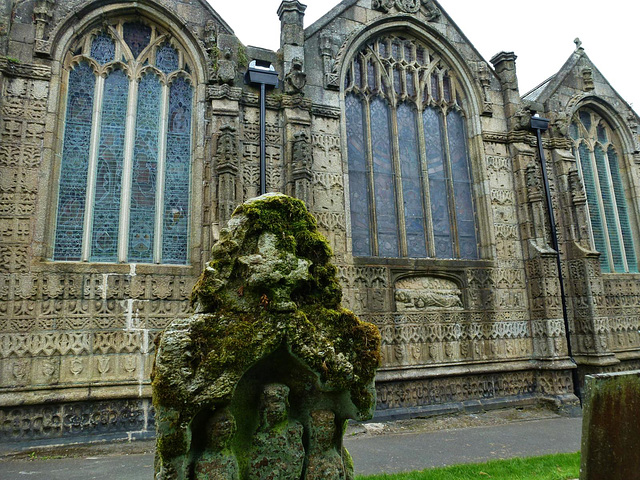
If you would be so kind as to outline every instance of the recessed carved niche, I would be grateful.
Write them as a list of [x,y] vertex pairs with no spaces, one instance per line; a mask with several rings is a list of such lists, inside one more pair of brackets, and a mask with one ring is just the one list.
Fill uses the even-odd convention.
[[454,281],[440,277],[430,276],[414,276],[400,279],[395,284],[394,296],[396,305],[396,311],[401,312],[411,312],[436,309],[463,309],[462,292],[458,286]]

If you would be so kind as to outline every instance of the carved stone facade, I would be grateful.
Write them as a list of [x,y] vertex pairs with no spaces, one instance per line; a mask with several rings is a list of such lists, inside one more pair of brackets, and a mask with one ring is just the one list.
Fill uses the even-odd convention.
[[[381,331],[383,363],[377,377],[379,415],[449,408],[479,401],[498,405],[508,400],[572,402],[578,389],[571,376],[576,364],[579,374],[637,368],[640,362],[640,276],[637,266],[640,248],[640,118],[605,80],[580,45],[557,74],[526,95],[519,92],[515,54],[501,51],[488,66],[435,0],[345,0],[332,13],[303,30],[304,4],[286,0],[277,13],[283,30],[279,52],[245,46],[205,0],[151,0],[124,2],[30,0],[0,7],[0,429],[1,442],[96,434],[126,437],[127,432],[151,432],[150,377],[156,338],[170,321],[191,316],[190,291],[235,207],[259,193],[260,123],[258,90],[244,84],[242,77],[253,58],[272,63],[280,76],[280,86],[266,93],[267,192],[282,192],[303,199],[332,246],[346,305]],[[192,91],[187,261],[182,264],[53,260],[70,75],[80,39],[89,46],[94,32],[133,24],[158,25],[181,54]],[[417,111],[459,112],[463,127],[478,255],[387,256],[354,256],[359,195],[373,195],[378,158],[388,158],[396,172],[394,187],[400,193],[406,150],[394,139],[407,131],[398,128],[399,106],[411,103]],[[362,100],[363,125],[371,130],[370,102],[385,96],[389,111],[389,155],[384,157],[368,133],[355,143],[346,102],[351,94]],[[551,120],[542,137],[559,243],[567,314],[565,320],[536,137],[528,127],[534,113]],[[439,233],[431,200],[424,200],[426,243],[433,243]],[[111,72],[130,68],[116,61],[101,66],[89,59],[104,83]],[[367,231],[374,237],[384,217],[372,208],[370,203]],[[418,181],[429,191],[429,155],[420,154],[424,165]],[[357,184],[357,152],[362,152],[368,183]],[[603,125],[588,139],[585,111]],[[408,232],[412,216],[405,211],[393,228]],[[411,203],[398,193],[397,212]],[[428,139],[422,135],[416,143],[423,153]],[[588,157],[602,178],[589,174]],[[421,73],[432,64],[436,80]],[[407,252],[408,234],[403,236],[402,251]]]

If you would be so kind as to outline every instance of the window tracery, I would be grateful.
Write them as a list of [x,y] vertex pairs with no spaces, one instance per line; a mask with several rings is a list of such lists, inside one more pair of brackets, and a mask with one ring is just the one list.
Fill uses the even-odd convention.
[[574,142],[574,154],[578,163],[586,193],[593,241],[596,249],[601,254],[600,261],[602,272],[607,273],[638,272],[637,260],[625,193],[619,162],[620,160],[614,132],[609,123],[593,110],[583,107],[574,116],[570,125],[569,133]]
[[355,55],[346,73],[344,82],[353,254],[359,256],[459,258],[478,259],[475,212],[465,124],[464,93],[453,71],[435,51],[416,39],[386,34],[370,42]]
[[121,20],[92,31],[77,40],[65,59],[67,83],[53,258],[66,261],[168,263],[187,264],[193,80],[185,54],[177,42],[159,27],[137,21]]

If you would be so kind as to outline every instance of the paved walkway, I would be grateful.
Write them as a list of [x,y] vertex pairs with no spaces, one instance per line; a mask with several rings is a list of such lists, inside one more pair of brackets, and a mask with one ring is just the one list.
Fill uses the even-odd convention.
[[[390,429],[388,425],[375,424],[365,429],[361,427],[345,437],[345,445],[353,456],[357,474],[387,473],[416,470],[453,464],[482,462],[492,459],[535,456],[563,452],[577,452],[580,448],[581,419],[561,417],[553,415],[543,415],[533,419],[519,418],[492,425],[486,425],[494,422],[444,422],[428,425],[408,422],[394,423]],[[34,454],[32,458],[0,458],[0,479],[5,480],[147,480],[153,479],[153,442],[141,442],[135,445],[112,448],[81,449],[68,458],[55,458],[56,452],[41,452]]]

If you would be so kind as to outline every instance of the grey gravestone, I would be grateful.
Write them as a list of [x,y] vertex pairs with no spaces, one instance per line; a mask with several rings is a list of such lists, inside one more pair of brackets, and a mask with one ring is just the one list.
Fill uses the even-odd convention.
[[640,478],[640,371],[585,376],[585,401],[583,413],[583,420],[580,480],[628,480]]
[[212,251],[212,258],[195,287],[192,298],[196,313],[188,319],[174,321],[165,331],[159,343],[153,373],[153,396],[157,425],[156,479],[298,480],[303,479],[347,480],[353,478],[353,467],[350,456],[341,443],[347,419],[370,419],[375,405],[374,375],[380,361],[380,336],[375,326],[359,320],[353,313],[341,307],[341,289],[336,276],[336,268],[330,262],[331,250],[302,201],[279,194],[268,194],[249,201],[237,208]]

